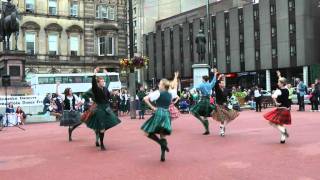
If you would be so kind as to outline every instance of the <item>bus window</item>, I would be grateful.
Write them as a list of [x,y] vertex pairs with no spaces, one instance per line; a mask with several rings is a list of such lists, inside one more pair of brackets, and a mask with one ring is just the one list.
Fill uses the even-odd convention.
[[68,77],[62,77],[62,83],[63,83],[67,84],[68,82]]
[[115,82],[119,81],[118,76],[119,75],[109,75],[110,81],[111,82]]
[[69,83],[83,83],[83,77],[79,76],[71,76],[73,77],[69,77]]
[[48,77],[39,77],[38,80],[38,84],[48,84]]
[[92,76],[86,76],[84,82],[87,83],[91,83],[92,81]]
[[55,84],[55,78],[53,77],[49,77],[48,80],[48,84]]
[[58,82],[62,83],[62,77],[55,77],[55,83],[59,83]]

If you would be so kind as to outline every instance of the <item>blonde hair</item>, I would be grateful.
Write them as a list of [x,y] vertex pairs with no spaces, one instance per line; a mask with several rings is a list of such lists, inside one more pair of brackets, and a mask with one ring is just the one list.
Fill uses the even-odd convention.
[[287,82],[286,78],[282,77],[281,78],[280,77],[278,81],[285,86],[287,83]]
[[159,82],[162,83],[165,89],[168,90],[169,89],[171,84],[170,81],[167,80],[167,79],[163,79]]

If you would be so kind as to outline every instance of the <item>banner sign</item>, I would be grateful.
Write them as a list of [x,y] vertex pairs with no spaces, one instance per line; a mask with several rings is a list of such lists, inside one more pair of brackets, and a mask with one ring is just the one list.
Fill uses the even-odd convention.
[[[30,106],[43,106],[43,101],[45,97],[46,96],[7,96],[7,104],[12,103],[15,108],[18,106],[25,106],[23,107]],[[6,97],[4,96],[0,96],[0,107],[5,107],[6,105]]]

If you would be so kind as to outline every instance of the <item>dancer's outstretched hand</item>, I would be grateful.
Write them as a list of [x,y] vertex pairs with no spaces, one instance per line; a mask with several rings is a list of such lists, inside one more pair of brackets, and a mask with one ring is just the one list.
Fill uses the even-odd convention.
[[281,77],[281,73],[278,69],[276,72],[277,72],[277,76],[280,77]]
[[177,70],[175,73],[175,77],[176,79],[179,75],[179,72]]
[[103,70],[106,75],[108,73],[107,69],[105,69]]
[[97,74],[95,73],[99,72],[100,68],[98,67],[97,66],[94,70],[94,74]]

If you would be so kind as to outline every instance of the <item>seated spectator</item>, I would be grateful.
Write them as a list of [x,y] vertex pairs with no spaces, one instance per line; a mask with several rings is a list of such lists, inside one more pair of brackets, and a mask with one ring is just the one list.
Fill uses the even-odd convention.
[[55,95],[56,96],[53,96],[52,100],[51,100],[49,108],[50,114],[51,115],[56,116],[56,120],[59,121],[62,116],[63,109],[62,108],[62,104],[59,98]]
[[18,119],[18,123],[24,125],[26,120],[26,114],[25,113],[19,105],[16,110],[16,114]]
[[13,103],[9,103],[8,107],[6,109],[6,113],[9,114],[14,114],[14,112],[15,112],[13,107]]

